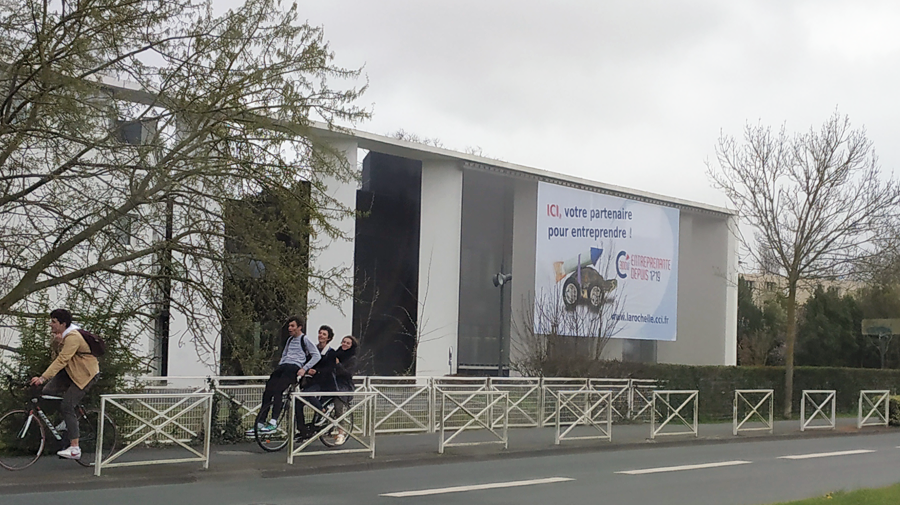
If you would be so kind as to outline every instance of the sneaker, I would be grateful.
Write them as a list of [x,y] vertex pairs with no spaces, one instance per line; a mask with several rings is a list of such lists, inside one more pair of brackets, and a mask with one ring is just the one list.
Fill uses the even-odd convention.
[[57,452],[57,455],[62,458],[68,459],[72,459],[76,460],[81,458],[82,453],[80,447],[71,447],[71,446],[63,450]]
[[314,425],[318,427],[324,426],[328,422],[328,418],[332,418],[334,408],[333,404],[329,404],[324,410],[326,416],[318,416],[315,421]]
[[343,433],[339,433],[335,438],[335,445],[341,445],[345,443],[346,439],[346,435]]
[[275,432],[277,429],[277,422],[271,419],[268,423],[264,424],[257,424],[257,432],[261,434],[269,434]]

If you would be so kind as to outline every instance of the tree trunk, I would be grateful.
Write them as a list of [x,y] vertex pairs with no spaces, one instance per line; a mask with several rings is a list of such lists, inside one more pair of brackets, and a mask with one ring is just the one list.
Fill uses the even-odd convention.
[[796,334],[796,301],[797,281],[790,278],[787,305],[787,320],[785,340],[786,345],[785,354],[785,390],[784,417],[789,420],[792,416],[793,381],[794,367],[794,353]]

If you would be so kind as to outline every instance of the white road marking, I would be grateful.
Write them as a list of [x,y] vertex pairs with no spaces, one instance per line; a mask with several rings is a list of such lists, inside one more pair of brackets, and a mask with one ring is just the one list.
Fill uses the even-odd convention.
[[461,486],[410,491],[380,494],[380,496],[391,497],[410,497],[462,492],[480,490],[504,488],[525,486],[570,481],[575,479],[562,477],[547,478],[517,481],[503,482],[475,485]]
[[614,472],[618,474],[637,475],[657,473],[680,471],[702,469],[741,465],[752,463],[749,461],[736,460],[722,462],[675,466],[644,469],[624,471]]
[[850,455],[861,454],[876,452],[876,450],[850,450],[848,451],[829,452],[821,453],[816,453],[797,455],[780,456],[779,459],[799,460],[826,457]]

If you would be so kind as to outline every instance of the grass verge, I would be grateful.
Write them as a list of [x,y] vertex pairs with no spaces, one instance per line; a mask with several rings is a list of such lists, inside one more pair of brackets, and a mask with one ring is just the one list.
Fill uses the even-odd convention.
[[825,496],[789,502],[785,502],[772,505],[892,505],[900,504],[900,483],[895,485],[883,488],[873,489],[864,489],[848,492],[841,491],[827,494]]

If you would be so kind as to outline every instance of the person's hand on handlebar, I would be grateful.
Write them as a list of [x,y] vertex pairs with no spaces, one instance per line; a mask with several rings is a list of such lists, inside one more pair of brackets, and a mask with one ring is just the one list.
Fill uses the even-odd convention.
[[29,385],[34,386],[36,386],[43,385],[46,381],[43,377],[37,376],[35,377],[34,377],[30,380]]
[[315,369],[310,369],[307,373],[307,375],[312,376],[313,376],[317,373]]
[[300,368],[297,373],[298,378],[301,378],[306,374],[307,370],[303,368]]

